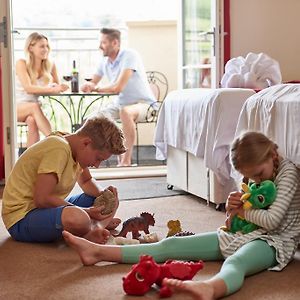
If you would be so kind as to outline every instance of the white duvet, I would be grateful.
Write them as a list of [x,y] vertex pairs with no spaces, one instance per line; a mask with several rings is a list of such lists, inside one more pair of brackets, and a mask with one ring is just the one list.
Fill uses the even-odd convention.
[[238,120],[236,135],[237,135],[246,130],[253,130],[262,132],[279,145],[279,151],[286,157],[299,166],[300,166],[300,84],[280,84],[263,90],[249,98],[242,109],[239,121]]
[[255,93],[252,89],[227,88],[220,89],[192,89],[176,90],[169,93],[165,100],[161,109],[157,125],[154,143],[156,147],[156,158],[162,160],[167,158],[167,145],[190,152],[197,157],[203,158],[207,168],[211,169],[216,175],[220,183],[224,184],[230,177],[231,170],[229,160],[229,146],[233,139],[239,114],[246,99]]

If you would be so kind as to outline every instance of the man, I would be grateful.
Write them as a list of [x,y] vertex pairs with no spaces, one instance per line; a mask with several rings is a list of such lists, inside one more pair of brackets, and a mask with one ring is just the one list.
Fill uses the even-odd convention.
[[[103,58],[92,80],[81,87],[83,92],[97,91],[97,92],[118,94],[113,103],[103,110],[101,112],[110,114],[112,118],[121,120],[126,143],[127,152],[120,156],[118,166],[130,166],[134,142],[136,137],[135,123],[142,120],[145,120],[147,111],[150,105],[155,105],[156,100],[148,83],[143,64],[140,57],[137,52],[131,49],[120,49],[120,38],[121,34],[119,30],[108,28],[101,29],[100,49],[103,53]],[[96,86],[105,75],[109,80],[109,85],[102,87]]]

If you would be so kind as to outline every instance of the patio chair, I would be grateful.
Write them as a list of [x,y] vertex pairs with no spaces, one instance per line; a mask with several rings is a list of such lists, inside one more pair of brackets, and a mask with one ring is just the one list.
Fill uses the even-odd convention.
[[27,141],[28,127],[26,123],[24,122],[17,122],[17,135],[18,153],[19,157],[27,148]]
[[152,89],[154,95],[158,102],[158,106],[157,104],[153,105],[149,105],[145,121],[141,121],[136,123],[136,160],[137,166],[139,163],[139,129],[138,131],[139,124],[152,123],[157,123],[157,121],[160,109],[163,102],[168,92],[168,81],[166,76],[162,73],[158,71],[148,71],[146,72],[148,81],[151,89]]

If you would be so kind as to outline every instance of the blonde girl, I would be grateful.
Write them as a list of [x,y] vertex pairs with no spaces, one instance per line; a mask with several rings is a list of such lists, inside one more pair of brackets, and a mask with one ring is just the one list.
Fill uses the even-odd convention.
[[50,50],[50,48],[47,37],[37,32],[34,32],[27,37],[24,50],[26,59],[19,59],[16,64],[16,91],[17,113],[17,120],[20,122],[26,122],[28,126],[28,136],[27,145],[28,147],[40,140],[39,131],[40,131],[46,136],[50,134],[51,130],[51,125],[41,109],[41,105],[38,99],[38,94],[46,94],[59,93],[65,91],[68,87],[67,85],[61,84],[60,85],[55,64],[51,63],[48,58]]
[[165,239],[157,243],[125,246],[113,246],[91,243],[66,231],[63,233],[66,241],[78,252],[84,265],[92,265],[100,261],[109,261],[127,263],[136,263],[141,254],[152,255],[157,262],[161,262],[171,259],[212,261],[213,260],[224,260],[221,270],[213,277],[204,281],[183,281],[172,279],[165,279],[164,283],[176,292],[185,292],[191,295],[195,299],[218,299],[236,292],[242,287],[245,277],[268,269],[278,271],[282,270],[292,259],[298,245],[300,230],[300,176],[299,171],[293,163],[278,154],[277,145],[261,133],[253,132],[247,132],[235,140],[231,148],[231,157],[233,165],[241,174],[257,183],[268,179],[273,180],[277,188],[277,197],[273,204],[266,210],[253,209],[248,211],[244,211],[240,200],[242,194],[238,192],[231,193],[227,200],[227,211],[233,215],[237,212],[247,220],[260,226],[260,228],[248,234],[232,233],[220,229],[214,232],[202,233],[186,237],[173,237]]

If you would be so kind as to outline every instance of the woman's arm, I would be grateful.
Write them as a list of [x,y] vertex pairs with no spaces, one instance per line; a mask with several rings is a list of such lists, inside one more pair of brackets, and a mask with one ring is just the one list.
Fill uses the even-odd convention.
[[21,84],[26,92],[30,94],[44,94],[59,93],[64,91],[69,87],[66,85],[60,85],[60,84],[52,86],[45,86],[33,85],[31,82],[30,77],[27,70],[25,60],[21,59],[17,61],[16,66],[16,75],[17,75],[19,79]]
[[52,82],[58,84],[60,84],[59,77],[58,77],[56,65],[53,63],[51,72],[52,78]]

